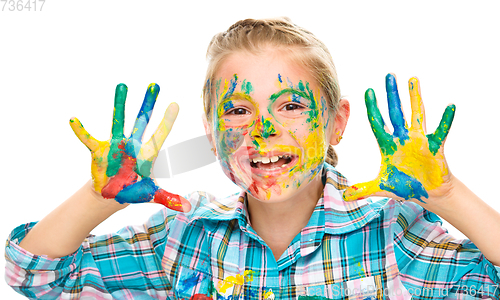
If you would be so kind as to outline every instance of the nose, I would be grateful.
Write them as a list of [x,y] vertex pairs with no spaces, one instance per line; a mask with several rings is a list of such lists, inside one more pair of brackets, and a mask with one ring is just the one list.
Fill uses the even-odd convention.
[[276,130],[276,126],[273,123],[271,118],[264,118],[264,116],[261,116],[261,118],[256,120],[256,123],[253,130],[250,133],[252,137],[266,139],[272,136],[278,135],[280,133]]

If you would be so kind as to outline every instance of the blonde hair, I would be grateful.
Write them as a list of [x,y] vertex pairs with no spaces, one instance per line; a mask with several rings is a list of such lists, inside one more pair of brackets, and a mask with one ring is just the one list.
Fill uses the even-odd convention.
[[[338,109],[340,98],[340,91],[335,67],[330,53],[325,45],[310,32],[292,23],[290,19],[286,17],[268,19],[247,19],[236,22],[226,31],[216,34],[212,39],[207,50],[208,65],[203,95],[203,100],[207,121],[211,122],[211,112],[212,86],[216,79],[216,73],[226,58],[231,54],[238,51],[246,51],[256,54],[270,46],[290,51],[291,58],[311,72],[311,76],[318,82],[325,96],[330,114],[335,116]],[[331,144],[327,152],[326,162],[336,167],[338,160]]]

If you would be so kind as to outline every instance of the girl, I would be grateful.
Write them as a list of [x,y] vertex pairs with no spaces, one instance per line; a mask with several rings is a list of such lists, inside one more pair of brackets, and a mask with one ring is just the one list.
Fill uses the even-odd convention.
[[[125,85],[117,85],[111,140],[97,142],[75,118],[71,122],[72,129],[92,153],[92,180],[40,222],[23,225],[13,231],[6,246],[8,283],[21,293],[31,298],[156,299],[373,299],[499,298],[499,266],[500,216],[450,173],[444,156],[443,145],[453,119],[455,106],[448,106],[435,133],[425,134],[425,120],[418,79],[408,81],[413,111],[409,127],[402,113],[395,76],[387,75],[386,84],[393,135],[388,132],[380,115],[373,90],[367,90],[365,97],[370,124],[381,149],[382,161],[379,176],[373,181],[352,186],[335,168],[336,157],[332,147],[340,142],[349,117],[349,102],[341,97],[334,66],[327,48],[309,32],[284,19],[268,20],[242,20],[213,38],[208,49],[209,65],[204,89],[205,127],[214,151],[226,175],[242,189],[241,193],[220,200],[199,191],[184,199],[158,187],[151,172],[155,158],[177,115],[178,107],[171,104],[153,137],[143,145],[142,138],[160,88],[154,84],[149,86],[131,136],[127,138],[123,135],[124,104],[127,90]],[[88,235],[93,228],[115,212],[134,202],[158,202],[181,213],[165,209],[152,216],[143,227],[130,226],[114,234],[99,236]],[[438,214],[466,234],[472,241],[456,241],[441,228]],[[370,195],[391,197],[377,202],[366,199]]]

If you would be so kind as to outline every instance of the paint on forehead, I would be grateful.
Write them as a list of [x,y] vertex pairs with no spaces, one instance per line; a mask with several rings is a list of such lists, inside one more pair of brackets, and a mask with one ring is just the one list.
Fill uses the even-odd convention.
[[281,83],[283,83],[281,75],[278,73],[278,81]]
[[244,94],[249,95],[250,95],[251,92],[253,92],[253,88],[251,82],[247,82],[245,78],[242,83],[241,86],[241,90]]
[[229,81],[225,80],[224,89],[222,93],[223,95],[221,100],[224,100],[229,97],[233,94],[238,82],[238,78],[237,74],[234,74],[232,79],[228,82]]

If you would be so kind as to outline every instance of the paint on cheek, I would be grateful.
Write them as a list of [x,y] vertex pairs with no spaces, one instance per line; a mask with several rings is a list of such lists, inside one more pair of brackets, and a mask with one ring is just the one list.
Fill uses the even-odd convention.
[[218,145],[218,149],[219,153],[223,159],[226,158],[240,148],[244,141],[244,136],[246,132],[241,128],[230,128],[218,133],[218,138],[219,142]]

